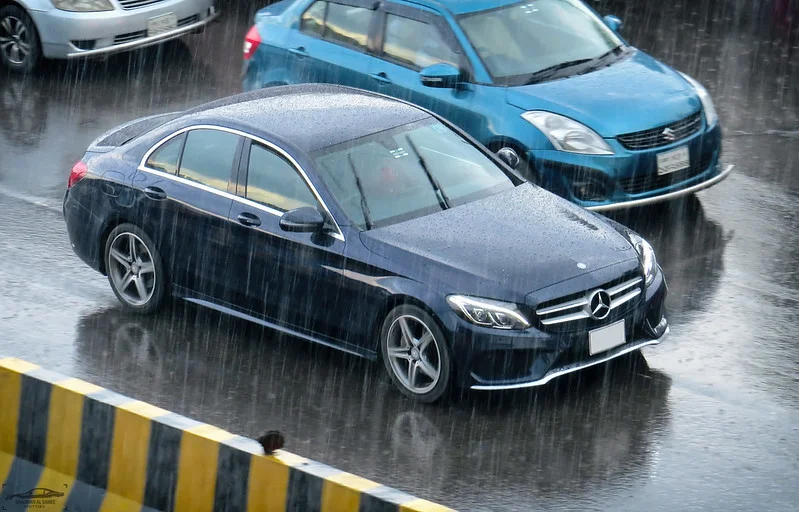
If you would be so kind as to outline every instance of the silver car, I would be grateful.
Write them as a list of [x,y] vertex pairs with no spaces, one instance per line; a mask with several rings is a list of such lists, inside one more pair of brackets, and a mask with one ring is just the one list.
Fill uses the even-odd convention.
[[2,0],[0,4],[0,62],[13,71],[24,73],[31,72],[42,58],[67,59],[103,55],[156,44],[201,30],[218,16],[213,0]]

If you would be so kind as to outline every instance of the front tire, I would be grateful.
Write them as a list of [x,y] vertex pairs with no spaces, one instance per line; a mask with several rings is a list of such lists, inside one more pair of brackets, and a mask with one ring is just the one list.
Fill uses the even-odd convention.
[[450,389],[452,378],[452,362],[451,353],[444,334],[433,317],[421,308],[406,304],[394,308],[385,319],[380,334],[381,353],[384,365],[394,385],[407,397],[423,403],[432,403],[438,400]]
[[8,5],[0,9],[0,63],[13,72],[27,74],[35,70],[41,59],[41,46],[35,25],[29,15],[21,8],[15,5]]
[[163,301],[167,285],[161,256],[150,237],[135,225],[126,223],[118,226],[112,230],[107,239],[104,252],[105,269],[112,289],[126,310],[139,314],[150,314],[156,311]]

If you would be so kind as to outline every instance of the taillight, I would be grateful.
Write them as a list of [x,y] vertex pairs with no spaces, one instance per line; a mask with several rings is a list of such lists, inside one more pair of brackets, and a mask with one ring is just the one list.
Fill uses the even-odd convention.
[[256,26],[252,26],[246,35],[243,48],[244,60],[249,60],[253,56],[261,42],[261,38]]
[[73,166],[70,173],[68,181],[68,188],[72,187],[84,177],[88,171],[88,169],[85,163],[81,161],[77,161]]

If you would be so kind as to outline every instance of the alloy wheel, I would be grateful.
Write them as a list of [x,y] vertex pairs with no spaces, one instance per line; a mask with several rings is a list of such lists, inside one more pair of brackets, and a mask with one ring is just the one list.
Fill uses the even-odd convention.
[[421,395],[430,392],[437,384],[441,376],[441,355],[437,340],[428,326],[416,316],[404,315],[395,319],[387,331],[387,354],[392,371],[403,386],[413,393]]
[[117,235],[112,242],[109,250],[107,266],[110,278],[119,295],[132,306],[142,306],[148,303],[153,296],[156,288],[156,277],[154,260],[150,251],[141,238],[131,232],[124,232]]
[[0,51],[11,64],[18,65],[22,65],[33,50],[31,39],[32,33],[28,28],[24,21],[17,17],[12,15],[6,15],[0,22]]

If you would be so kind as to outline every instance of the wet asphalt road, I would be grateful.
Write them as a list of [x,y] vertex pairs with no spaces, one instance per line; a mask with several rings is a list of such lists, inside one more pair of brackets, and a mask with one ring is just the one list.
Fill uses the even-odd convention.
[[726,131],[724,160],[737,168],[727,181],[693,199],[668,206],[635,210],[618,217],[652,240],[669,280],[672,334],[666,343],[604,370],[566,379],[536,391],[469,395],[455,404],[417,407],[394,392],[378,366],[183,304],[148,319],[122,314],[104,278],[84,266],[70,249],[59,209],[69,167],[99,133],[131,118],[183,108],[239,90],[240,44],[249,23],[249,7],[227,8],[228,17],[205,34],[163,48],[84,64],[51,64],[38,77],[0,77],[0,354],[20,357],[250,437],[276,427],[287,435],[287,449],[463,510],[795,510],[799,499],[799,346],[794,331],[799,320],[799,46],[796,29],[772,19],[769,1],[756,12],[746,7],[757,2],[732,0],[711,2],[593,2],[624,16],[629,41],[704,82],[714,95]]

